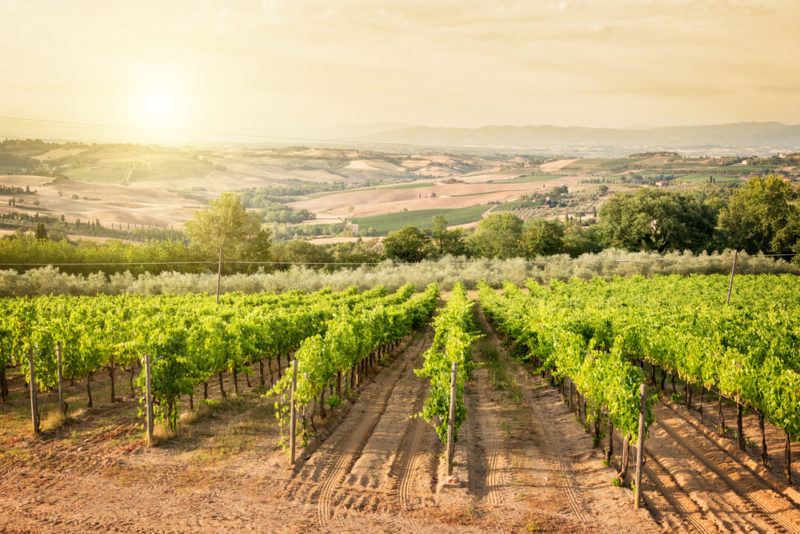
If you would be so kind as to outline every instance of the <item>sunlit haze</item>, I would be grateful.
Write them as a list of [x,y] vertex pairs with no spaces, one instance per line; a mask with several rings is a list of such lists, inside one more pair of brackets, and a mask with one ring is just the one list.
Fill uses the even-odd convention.
[[328,126],[380,122],[468,127],[496,124],[544,124],[619,127],[759,121],[800,122],[800,4],[797,0],[755,1],[495,1],[207,1],[143,2],[0,0],[3,82],[0,86],[0,115],[118,125],[159,138],[168,130],[308,135]]

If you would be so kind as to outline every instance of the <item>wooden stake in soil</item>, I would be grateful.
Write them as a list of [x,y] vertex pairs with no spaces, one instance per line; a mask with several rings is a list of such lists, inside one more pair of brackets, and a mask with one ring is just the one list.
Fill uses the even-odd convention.
[[28,354],[30,379],[29,383],[30,391],[31,408],[33,432],[36,435],[40,434],[40,419],[38,405],[38,394],[35,376],[34,359],[34,351],[33,346],[29,346]]
[[458,364],[453,361],[451,372],[450,398],[448,422],[447,447],[447,459],[446,463],[448,476],[452,474],[452,465],[454,450],[455,415],[456,407],[457,383],[457,370]]
[[58,397],[59,409],[62,416],[66,418],[67,410],[63,395],[63,383],[62,360],[62,342],[58,340],[56,349],[57,359],[57,375]]
[[637,451],[635,477],[634,509],[640,508],[642,470],[643,458],[643,451],[645,425],[646,403],[645,383],[640,384],[640,397],[641,401],[640,408],[639,429],[637,445]]
[[785,473],[790,486],[793,482],[792,475],[792,467],[791,444],[791,437],[789,431],[785,430]]
[[739,451],[746,451],[746,443],[744,435],[743,426],[743,405],[737,402],[737,443]]
[[145,354],[144,358],[145,376],[145,393],[146,415],[146,437],[148,446],[152,446],[154,443],[153,432],[154,434],[154,418],[153,401],[151,387],[151,363],[149,354]]
[[296,437],[297,415],[295,404],[295,394],[297,382],[297,377],[298,363],[295,358],[292,362],[292,379],[290,403],[290,438],[291,462],[293,466],[296,459]]

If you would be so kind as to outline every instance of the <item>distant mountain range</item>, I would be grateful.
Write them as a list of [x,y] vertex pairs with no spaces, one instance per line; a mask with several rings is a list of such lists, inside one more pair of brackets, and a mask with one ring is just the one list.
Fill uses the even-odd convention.
[[393,127],[380,131],[380,123],[368,125],[326,129],[324,138],[369,143],[384,143],[422,146],[500,148],[563,151],[607,150],[612,152],[630,150],[670,150],[707,151],[726,150],[750,152],[760,152],[771,150],[800,151],[800,125],[788,125],[775,122],[748,122],[717,125],[663,127],[640,129],[622,129],[546,126],[489,126],[477,128],[451,128],[420,126]]

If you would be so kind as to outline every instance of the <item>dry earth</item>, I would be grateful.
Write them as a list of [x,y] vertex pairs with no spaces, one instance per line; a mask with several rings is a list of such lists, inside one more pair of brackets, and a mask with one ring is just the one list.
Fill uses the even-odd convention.
[[292,203],[293,207],[307,209],[320,217],[355,217],[386,214],[406,210],[443,209],[461,208],[493,202],[505,202],[519,199],[520,196],[541,193],[551,188],[563,185],[574,187],[583,179],[578,176],[563,177],[555,176],[550,180],[522,183],[504,183],[500,181],[489,183],[485,180],[468,183],[439,183],[435,185],[425,184],[417,188],[394,189],[387,187],[334,193]]

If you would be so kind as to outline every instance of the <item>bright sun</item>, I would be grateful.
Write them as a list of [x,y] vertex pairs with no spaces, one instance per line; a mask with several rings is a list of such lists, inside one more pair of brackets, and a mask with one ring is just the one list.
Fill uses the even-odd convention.
[[164,128],[171,128],[175,127],[178,114],[178,103],[173,92],[164,87],[153,87],[142,91],[139,100],[139,104],[140,122],[149,127]]

